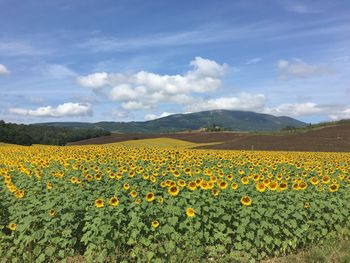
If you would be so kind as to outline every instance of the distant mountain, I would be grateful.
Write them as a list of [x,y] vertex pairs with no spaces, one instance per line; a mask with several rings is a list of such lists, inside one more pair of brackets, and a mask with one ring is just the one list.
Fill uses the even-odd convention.
[[102,129],[113,132],[130,133],[158,133],[177,132],[212,127],[232,131],[245,131],[249,132],[256,131],[274,131],[282,129],[288,126],[291,127],[302,127],[306,126],[306,123],[300,121],[289,117],[278,117],[267,114],[245,111],[215,110],[206,111],[184,114],[176,114],[149,121],[139,122],[101,122],[93,123],[71,122],[62,122],[40,123],[40,125],[46,125],[58,127],[73,128],[87,128]]

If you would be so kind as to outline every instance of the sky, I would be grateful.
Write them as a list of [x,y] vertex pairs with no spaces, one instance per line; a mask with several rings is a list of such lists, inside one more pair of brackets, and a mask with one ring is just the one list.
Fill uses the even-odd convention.
[[350,118],[350,1],[334,0],[305,1],[297,0],[200,0],[73,0],[0,0],[0,120],[19,123],[33,123],[55,121],[144,121],[173,114],[219,109],[252,111],[280,116],[288,116],[310,123]]

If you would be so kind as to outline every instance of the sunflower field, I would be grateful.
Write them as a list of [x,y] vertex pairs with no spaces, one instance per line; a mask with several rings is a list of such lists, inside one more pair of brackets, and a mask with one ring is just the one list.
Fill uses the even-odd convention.
[[185,262],[193,260],[225,261],[230,262],[244,258],[253,261],[283,255],[311,246],[328,237],[339,235],[349,236],[350,228],[350,153],[269,152],[196,150],[167,147],[129,147],[112,145],[96,146],[75,146],[59,147],[38,145],[29,147],[8,145],[1,145],[0,153],[0,262],[50,262],[65,261],[80,255],[88,262]]

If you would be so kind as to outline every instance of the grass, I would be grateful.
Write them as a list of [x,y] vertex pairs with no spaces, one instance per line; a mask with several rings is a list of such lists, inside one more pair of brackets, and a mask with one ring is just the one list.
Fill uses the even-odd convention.
[[[289,255],[284,257],[275,258],[271,258],[266,260],[261,261],[261,263],[350,263],[350,240],[343,237],[339,237],[337,238],[330,238],[323,241],[317,246],[312,247],[304,250],[298,251],[294,254]],[[199,262],[223,262],[250,263],[255,262],[248,259],[241,258],[240,260],[234,260],[227,255],[225,256],[223,255],[222,259],[218,261],[213,261],[211,257],[204,259],[188,259],[194,263]],[[68,263],[87,263],[83,256],[79,255],[67,258],[66,261]]]
[[326,240],[325,240],[317,246],[310,248],[306,250],[300,251],[298,253],[279,258],[274,258],[267,260],[263,261],[263,263],[350,263],[350,240],[343,238],[331,238]]

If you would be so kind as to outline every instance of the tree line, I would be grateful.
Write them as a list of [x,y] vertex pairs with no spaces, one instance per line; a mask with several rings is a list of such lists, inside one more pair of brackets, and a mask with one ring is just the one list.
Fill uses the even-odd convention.
[[41,144],[54,145],[65,145],[69,142],[72,142],[87,139],[110,135],[110,132],[102,129],[71,128],[54,127],[37,124],[26,125],[22,124],[5,123],[4,121],[0,120],[0,142],[23,145]]

